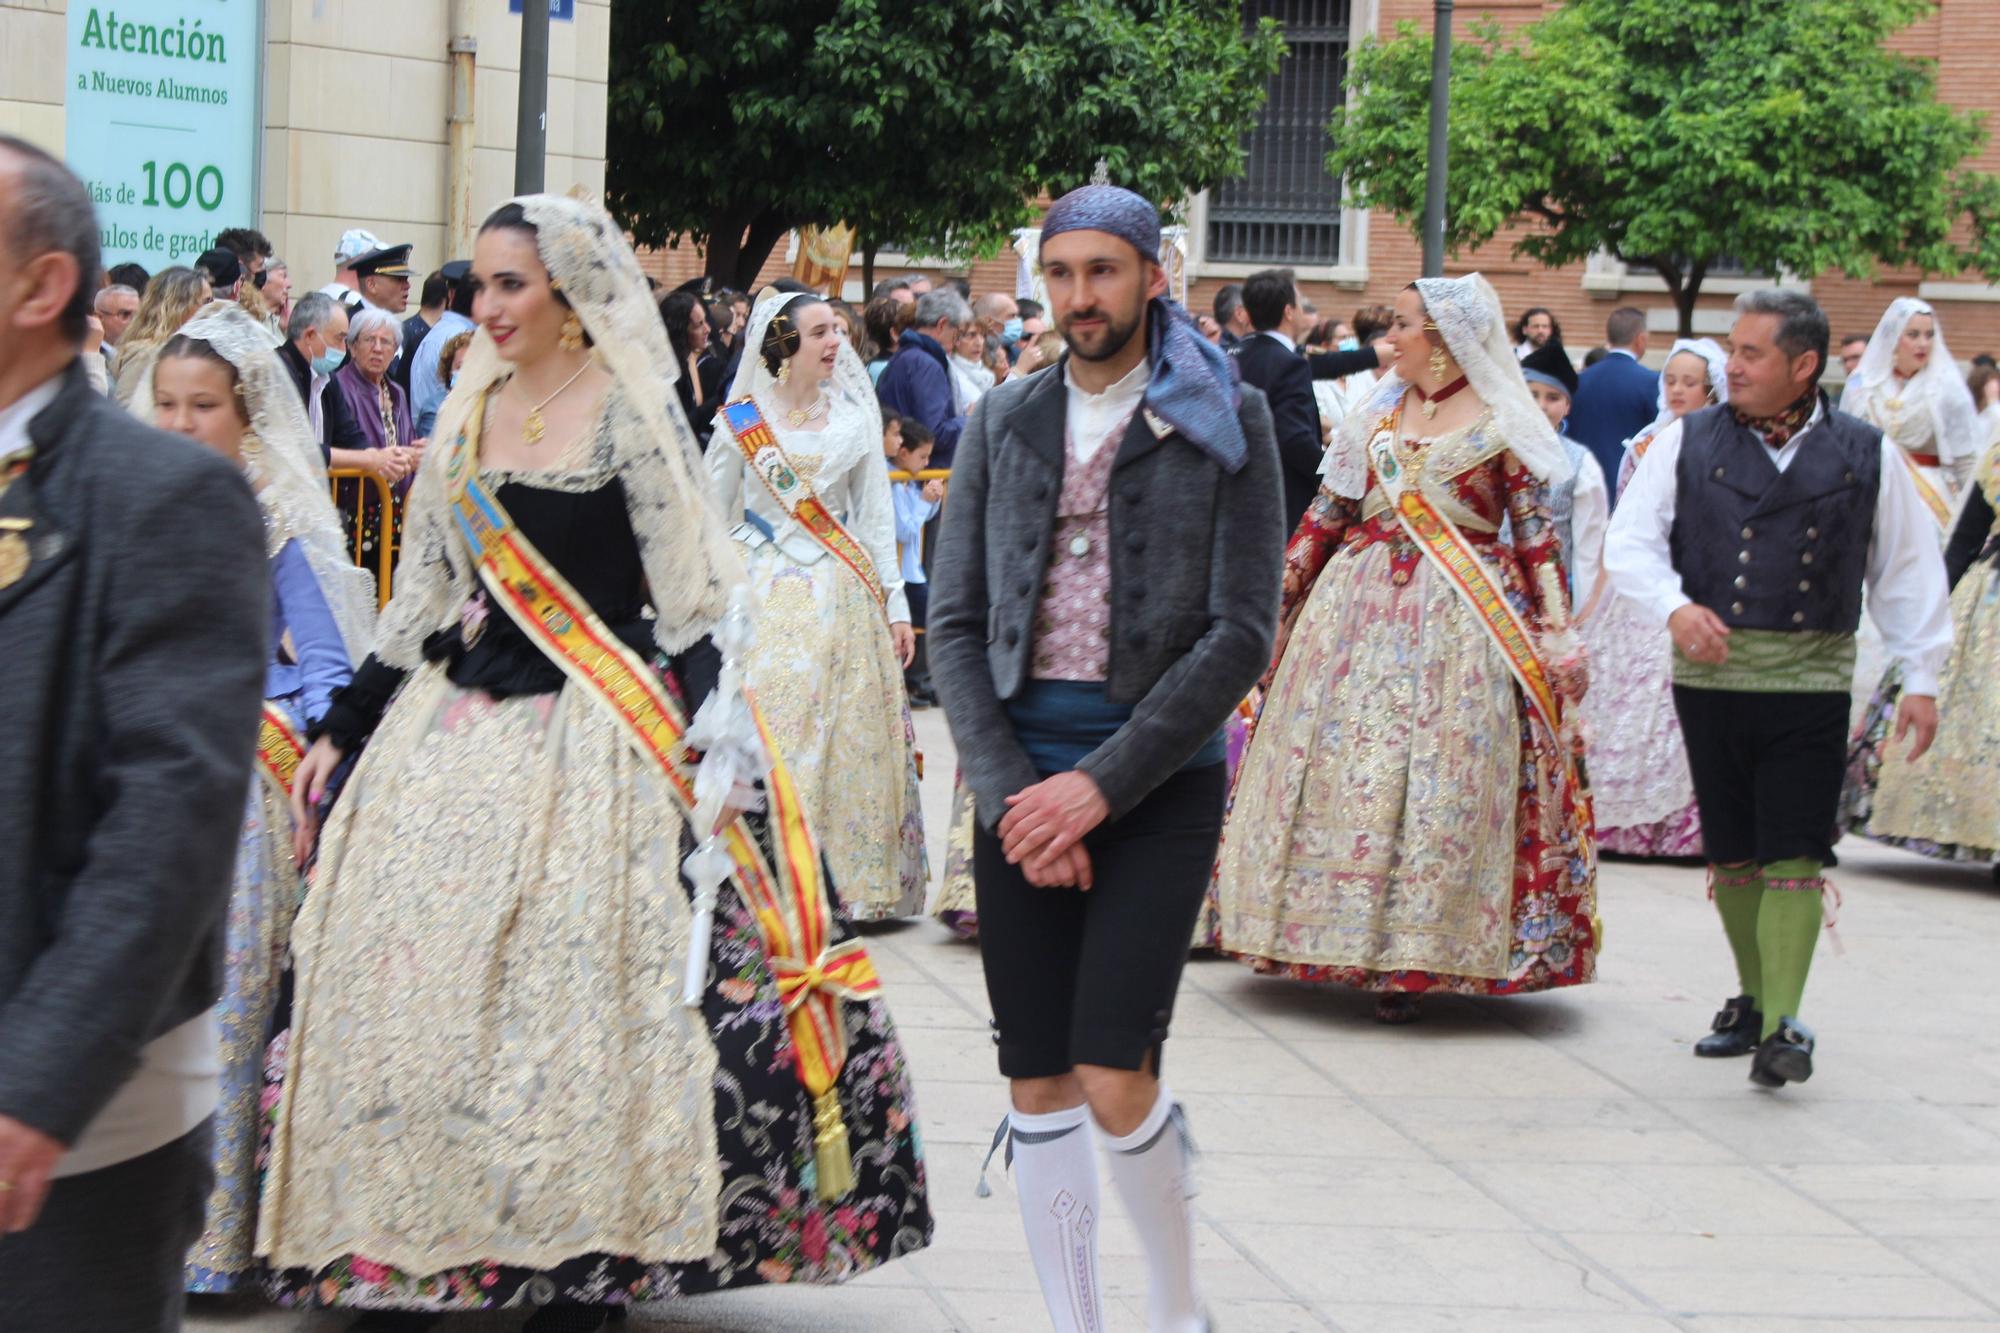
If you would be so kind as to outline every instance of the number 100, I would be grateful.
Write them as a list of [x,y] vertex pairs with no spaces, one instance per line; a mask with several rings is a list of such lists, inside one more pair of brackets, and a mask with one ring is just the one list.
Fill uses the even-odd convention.
[[192,200],[204,211],[215,211],[222,202],[224,190],[222,173],[212,164],[193,172],[185,163],[168,163],[161,172],[159,162],[149,161],[142,165],[147,178],[147,189],[143,204],[149,208],[161,205],[163,190],[165,206],[174,209],[184,208]]

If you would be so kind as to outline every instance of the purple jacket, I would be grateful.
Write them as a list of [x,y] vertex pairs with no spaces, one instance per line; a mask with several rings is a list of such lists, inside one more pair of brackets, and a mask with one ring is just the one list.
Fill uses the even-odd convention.
[[392,398],[396,437],[393,441],[385,437],[378,387],[367,380],[353,361],[349,360],[333,377],[333,385],[337,387],[361,431],[367,448],[380,448],[390,444],[409,445],[414,437],[412,419],[407,398],[401,386],[384,377]]

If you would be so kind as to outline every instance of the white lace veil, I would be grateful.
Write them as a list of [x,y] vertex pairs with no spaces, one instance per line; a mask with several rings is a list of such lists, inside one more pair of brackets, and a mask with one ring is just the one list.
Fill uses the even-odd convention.
[[1929,302],[1903,296],[1892,301],[1871,336],[1861,362],[1843,390],[1840,408],[1853,415],[1864,416],[1868,397],[1893,378],[1896,348],[1909,319],[1921,314],[1932,318],[1934,335],[1932,355],[1922,370],[1903,385],[1901,397],[1905,404],[1926,409],[1934,427],[1936,451],[1945,464],[1982,455],[1987,434],[1978,422],[1978,410],[1946,345],[1942,324]]
[[[1574,463],[1530,395],[1505,323],[1498,296],[1487,280],[1476,273],[1457,278],[1424,278],[1415,282],[1428,314],[1471,387],[1492,414],[1495,428],[1522,465],[1544,483],[1562,483],[1572,475]],[[1394,370],[1386,371],[1357,410],[1349,414],[1335,440],[1326,470],[1329,488],[1345,498],[1361,499],[1367,487],[1366,443],[1381,420],[1403,394],[1407,383]]]
[[[662,642],[689,642],[715,627],[728,607],[728,591],[744,577],[726,529],[699,483],[701,451],[673,390],[679,371],[645,278],[621,230],[597,203],[542,193],[513,199],[535,230],[538,255],[589,336],[597,362],[612,376],[628,410],[613,419],[616,429],[634,429],[636,438],[617,440],[619,450],[658,449],[668,467],[667,514],[653,540],[684,575],[671,587],[650,587]],[[513,374],[484,326],[476,331],[460,373],[436,420],[433,449],[449,446],[484,403],[488,392]]]
[[[234,302],[212,301],[198,311],[176,334],[205,342],[233,366],[257,446],[243,450],[243,468],[259,499],[265,520],[268,556],[275,557],[288,540],[297,543],[337,625],[352,665],[362,663],[373,643],[378,596],[373,575],[355,564],[332,500],[323,456],[292,378],[277,354],[278,343],[268,329]],[[132,405],[143,420],[153,421],[156,361],[145,371]]]
[[[787,292],[768,287],[756,300],[748,324],[737,374],[730,387],[728,402],[751,396],[768,405],[768,392],[778,382],[764,362],[761,350],[772,320],[799,300],[825,301],[815,294]],[[872,426],[872,438],[879,442],[882,434],[881,407],[865,364],[848,340],[842,338],[829,388],[834,395],[862,411],[865,425]]]
[[1708,383],[1712,403],[1725,403],[1728,398],[1726,371],[1728,355],[1712,338],[1677,339],[1673,344],[1662,367],[1657,403],[1657,417],[1646,427],[1623,443],[1628,447],[1637,440],[1650,438],[1677,419],[1668,407],[1665,367],[1676,356],[1684,352],[1698,355],[1705,363]]

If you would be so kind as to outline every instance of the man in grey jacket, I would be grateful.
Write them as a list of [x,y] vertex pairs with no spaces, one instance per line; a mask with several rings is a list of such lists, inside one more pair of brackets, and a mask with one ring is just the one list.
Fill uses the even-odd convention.
[[179,1328],[184,1255],[200,1231],[211,1176],[208,1123],[218,1096],[214,1004],[221,986],[220,936],[251,763],[263,674],[269,584],[258,505],[237,469],[194,443],[144,426],[91,389],[79,351],[99,262],[96,219],[86,188],[57,161],[23,142],[0,135],[0,695],[0,1327],[11,1333],[140,1333]]
[[1039,253],[1054,319],[1070,351],[1057,369],[1003,385],[980,401],[961,440],[933,578],[929,637],[933,673],[978,810],[974,868],[980,935],[1001,1071],[1011,1081],[1011,1132],[1020,1206],[1045,1300],[1059,1333],[1100,1329],[1105,1318],[1096,1276],[1098,1189],[1093,1137],[1100,1136],[1148,1261],[1151,1329],[1187,1333],[1207,1327],[1193,1270],[1188,1152],[1177,1106],[1157,1076],[1178,982],[1217,846],[1226,788],[1220,727],[1269,663],[1280,593],[1283,530],[1278,456],[1264,396],[1237,384],[1232,365],[1165,296],[1157,212],[1138,196],[1107,184],[1066,194],[1047,214]]

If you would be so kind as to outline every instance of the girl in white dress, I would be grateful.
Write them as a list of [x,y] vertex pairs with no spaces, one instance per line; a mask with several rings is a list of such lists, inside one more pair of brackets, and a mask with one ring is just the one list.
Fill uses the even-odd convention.
[[892,497],[881,449],[881,416],[866,370],[825,300],[811,294],[765,292],[753,310],[742,365],[707,453],[712,495],[733,532],[759,605],[747,673],[833,873],[835,887],[850,918],[864,921],[919,913],[928,879],[910,713],[901,673],[914,654],[914,637],[896,551]]

